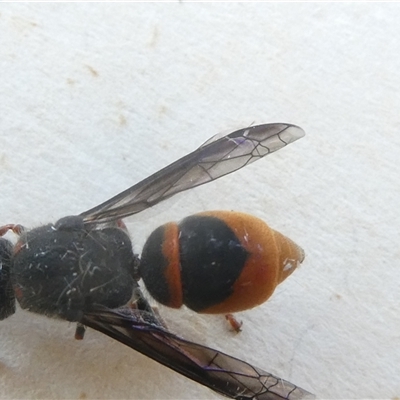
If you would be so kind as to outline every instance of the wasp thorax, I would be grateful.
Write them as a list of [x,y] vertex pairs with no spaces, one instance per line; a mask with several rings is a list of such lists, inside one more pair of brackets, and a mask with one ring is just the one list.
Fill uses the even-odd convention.
[[13,257],[14,289],[16,296],[22,308],[49,316],[62,318],[73,321],[79,320],[83,313],[91,308],[95,304],[102,305],[112,308],[118,307],[127,303],[132,295],[132,291],[136,283],[132,277],[135,260],[128,235],[123,230],[116,228],[110,228],[94,230],[88,230],[74,220],[69,223],[65,218],[59,223],[46,225],[26,232],[22,234],[15,248]]

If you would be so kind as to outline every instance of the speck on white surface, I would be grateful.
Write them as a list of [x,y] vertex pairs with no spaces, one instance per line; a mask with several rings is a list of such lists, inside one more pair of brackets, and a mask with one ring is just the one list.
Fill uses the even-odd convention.
[[[254,214],[304,247],[307,260],[279,288],[270,301],[237,317],[243,321],[243,331],[237,335],[230,334],[222,318],[160,309],[171,329],[188,339],[223,350],[308,389],[322,399],[394,399],[400,397],[400,252],[399,248],[400,148],[400,51],[400,4],[270,3],[188,4],[184,3],[132,4],[91,3],[54,4],[0,3],[0,197],[1,223],[19,223],[31,227],[89,209],[199,146],[215,133],[232,131],[255,123],[286,122],[297,124],[308,133],[304,139],[224,179],[186,193],[126,221],[138,252],[147,235],[160,224],[203,210],[232,209]],[[20,311],[0,324],[0,398],[118,399],[217,399],[221,397],[96,332],[88,331],[84,342],[73,341],[74,325]]]

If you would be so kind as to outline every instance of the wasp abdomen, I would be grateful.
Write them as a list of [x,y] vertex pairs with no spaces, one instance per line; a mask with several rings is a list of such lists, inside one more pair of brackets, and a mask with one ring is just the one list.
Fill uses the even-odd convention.
[[169,223],[157,229],[151,234],[144,247],[140,267],[140,273],[148,290],[157,301],[168,306],[178,308],[184,304],[196,312],[207,313],[230,313],[252,308],[264,302],[271,296],[277,285],[285,279],[304,259],[304,251],[287,237],[272,229],[260,219],[243,213],[224,211],[212,211],[197,214],[186,218],[178,224]]

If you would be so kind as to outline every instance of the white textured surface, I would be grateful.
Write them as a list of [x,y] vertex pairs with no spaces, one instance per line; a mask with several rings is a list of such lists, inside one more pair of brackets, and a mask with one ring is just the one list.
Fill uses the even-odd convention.
[[[160,223],[206,209],[233,209],[253,213],[298,242],[306,249],[306,262],[279,289],[268,303],[240,315],[245,330],[235,337],[226,330],[223,319],[161,309],[171,328],[189,339],[224,350],[316,393],[319,398],[395,398],[400,396],[400,257],[399,242],[400,218],[400,51],[399,4],[180,4],[0,4],[0,196],[1,224],[13,222],[33,226],[90,208],[200,145],[211,135],[256,123],[284,121],[299,124],[308,135],[285,149],[214,184],[201,187],[128,220],[137,252],[148,234]],[[92,330],[83,342],[73,341],[74,326],[19,311],[0,325],[0,398],[53,398],[208,399],[221,397]]]

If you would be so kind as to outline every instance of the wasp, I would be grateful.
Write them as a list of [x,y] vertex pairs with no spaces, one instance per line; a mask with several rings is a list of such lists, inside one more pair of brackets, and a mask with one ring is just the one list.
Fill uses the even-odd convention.
[[[122,219],[142,211],[178,193],[215,180],[239,169],[271,153],[304,136],[304,131],[295,125],[280,123],[254,126],[238,130],[226,136],[215,135],[196,150],[107,201],[79,215],[63,217],[56,222],[29,230],[19,225],[9,224],[0,228],[0,319],[4,319],[15,312],[16,299],[23,309],[36,313],[77,323],[76,338],[82,339],[87,326],[97,330],[189,378],[217,392],[233,399],[301,399],[312,395],[305,390],[227,354],[184,339],[170,332],[142,294],[138,281],[142,278],[151,295],[160,303],[178,308],[183,304],[198,312],[228,313],[253,307],[265,301],[272,293],[276,285],[283,281],[304,258],[304,253],[294,242],[268,227],[265,223],[246,214],[222,211],[202,213],[186,218],[178,224],[171,223],[157,229],[151,234],[140,257],[133,253],[131,240]],[[3,237],[10,230],[17,234],[19,240],[13,245]]]

